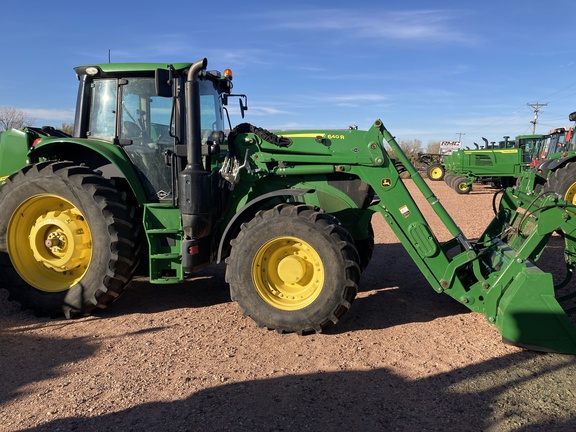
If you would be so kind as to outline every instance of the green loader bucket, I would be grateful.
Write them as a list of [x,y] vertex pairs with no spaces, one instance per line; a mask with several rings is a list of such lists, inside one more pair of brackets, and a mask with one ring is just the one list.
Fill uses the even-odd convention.
[[500,300],[498,317],[496,324],[505,342],[523,347],[528,349],[576,354],[576,331],[569,317],[556,299],[551,275],[542,271],[533,265],[527,265],[506,290]]
[[[576,309],[570,304],[576,295],[571,279],[576,259],[576,240],[574,236],[576,225],[576,207],[551,194],[534,198],[513,189],[508,189],[503,194],[497,215],[475,246],[479,262],[474,271],[478,282],[469,289],[479,301],[488,320],[497,326],[505,342],[525,348],[542,351],[576,354],[576,328],[571,315]],[[541,259],[553,235],[555,243],[564,243],[560,254],[546,258],[552,261],[553,267],[566,269],[566,277],[556,284],[552,274],[536,266],[535,262]]]

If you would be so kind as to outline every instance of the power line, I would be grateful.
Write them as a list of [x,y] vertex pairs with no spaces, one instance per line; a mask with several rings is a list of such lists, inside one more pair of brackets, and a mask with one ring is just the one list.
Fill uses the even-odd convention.
[[[575,86],[576,86],[576,81],[567,85],[562,88],[552,92],[547,97],[551,103],[552,102],[574,96],[571,94],[564,91]],[[476,132],[487,127],[497,124],[505,124],[505,121],[499,120],[495,120],[485,124],[479,125],[475,128],[472,129],[472,132]],[[522,107],[520,107],[509,112],[512,115],[517,114],[521,111]],[[533,129],[535,128],[535,124],[533,122],[529,122],[533,124]],[[558,97],[552,97],[556,95]],[[540,106],[548,105],[544,104]],[[550,120],[555,120],[554,118]],[[527,105],[531,106],[530,104]],[[549,99],[552,98],[552,100]]]
[[547,106],[547,103],[543,104],[539,104],[537,101],[534,105],[529,103],[527,105],[533,108],[534,112],[534,120],[533,120],[529,122],[533,125],[532,132],[533,136],[535,134],[536,126],[538,119],[539,108],[545,106]]

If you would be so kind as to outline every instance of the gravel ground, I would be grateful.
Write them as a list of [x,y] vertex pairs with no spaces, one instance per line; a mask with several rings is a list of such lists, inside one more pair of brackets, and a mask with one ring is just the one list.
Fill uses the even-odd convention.
[[[137,279],[114,305],[95,316],[68,321],[37,318],[7,300],[6,292],[0,291],[0,431],[209,431],[316,431],[323,430],[450,431],[576,431],[576,356],[530,352],[503,344],[497,330],[480,315],[472,313],[447,296],[435,293],[380,217],[373,219],[377,243],[374,258],[363,275],[359,294],[350,312],[334,327],[323,334],[307,336],[284,335],[258,328],[252,321],[242,318],[236,304],[230,301],[222,266],[211,267],[189,283],[173,286],[152,285]],[[469,238],[477,238],[492,217],[491,204],[493,189],[477,185],[470,195],[459,196],[442,182],[428,183]],[[425,207],[427,217],[441,241],[449,235]]]

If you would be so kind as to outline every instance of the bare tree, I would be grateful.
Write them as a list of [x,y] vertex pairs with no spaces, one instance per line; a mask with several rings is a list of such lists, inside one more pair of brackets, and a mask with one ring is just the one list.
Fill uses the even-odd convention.
[[422,151],[422,141],[418,139],[413,139],[411,140],[400,140],[399,144],[401,148],[413,164],[418,157],[418,153]]
[[13,128],[19,128],[29,126],[31,126],[34,122],[36,120],[30,117],[22,110],[16,108],[10,107],[0,107],[0,131],[7,130]]
[[433,154],[439,154],[440,152],[440,142],[438,141],[429,141],[426,149],[426,153]]
[[63,122],[61,128],[61,130],[68,134],[72,136],[73,135],[74,127],[74,123],[67,123]]

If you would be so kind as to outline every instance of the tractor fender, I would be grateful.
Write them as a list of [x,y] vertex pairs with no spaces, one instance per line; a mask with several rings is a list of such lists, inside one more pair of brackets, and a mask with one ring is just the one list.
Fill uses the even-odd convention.
[[229,246],[233,234],[238,231],[240,225],[248,219],[254,216],[258,210],[262,207],[265,202],[278,197],[287,197],[296,198],[301,197],[309,193],[313,193],[315,189],[282,189],[263,194],[249,201],[232,217],[225,229],[219,243],[217,259],[217,263],[221,262],[225,247]]
[[576,160],[576,155],[572,155],[564,157],[553,159],[544,162],[541,167],[542,172],[553,171],[564,166],[568,163]]
[[43,158],[72,161],[88,166],[92,169],[101,172],[105,178],[125,178],[139,206],[143,205],[147,200],[145,189],[140,179],[133,163],[121,147],[99,140],[75,138],[58,138],[56,139],[43,139],[30,149],[29,157],[34,159]]

